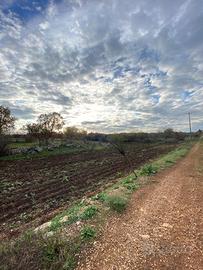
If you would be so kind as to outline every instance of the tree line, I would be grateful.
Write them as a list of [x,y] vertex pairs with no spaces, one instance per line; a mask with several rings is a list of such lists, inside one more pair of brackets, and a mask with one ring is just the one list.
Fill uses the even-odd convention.
[[[57,137],[58,135],[63,133],[67,138],[71,138],[76,137],[78,138],[87,135],[87,131],[79,129],[75,127],[68,127],[64,128],[65,122],[63,118],[60,113],[54,112],[51,113],[43,114],[39,115],[36,122],[32,123],[28,123],[22,128],[23,132],[27,134],[30,137],[46,141],[50,138],[53,137]],[[10,110],[8,107],[0,106],[0,135],[5,135],[9,133],[12,129],[14,129],[17,118],[16,118],[12,115]]]
[[[36,122],[32,123],[27,123],[23,128],[24,133],[29,137],[47,143],[50,138],[59,137],[64,137],[70,139],[85,139],[93,141],[108,142],[110,141],[126,143],[131,142],[138,142],[147,143],[159,141],[166,141],[171,142],[184,140],[189,134],[184,132],[177,132],[172,130],[174,129],[169,128],[162,132],[152,133],[146,133],[142,132],[132,133],[107,134],[95,133],[87,133],[87,131],[80,129],[76,127],[64,127],[65,123],[64,119],[61,114],[56,112],[51,112],[53,113],[42,114],[37,118]],[[14,129],[16,120],[17,120],[11,113],[10,109],[8,107],[0,106],[0,135],[1,137],[6,134],[12,129]],[[200,129],[199,131],[192,134],[195,136],[200,136],[202,133]]]

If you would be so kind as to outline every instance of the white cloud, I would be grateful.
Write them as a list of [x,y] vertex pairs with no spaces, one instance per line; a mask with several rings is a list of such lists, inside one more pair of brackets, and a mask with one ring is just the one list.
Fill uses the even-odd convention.
[[169,126],[179,129],[187,130],[186,114],[190,109],[194,118],[195,128],[203,128],[203,114],[202,110],[203,100],[203,30],[201,26],[203,22],[202,0],[193,1],[189,0],[163,1],[159,0],[153,1],[114,0],[98,2],[91,0],[87,1],[63,1],[59,4],[52,0],[46,9],[38,8],[39,14],[26,21],[13,12],[4,13],[5,5],[0,7],[0,102],[9,105],[22,119],[19,124],[34,120],[38,114],[55,110],[60,112],[65,116],[67,124],[83,125],[90,130],[109,132],[135,130],[156,130]]

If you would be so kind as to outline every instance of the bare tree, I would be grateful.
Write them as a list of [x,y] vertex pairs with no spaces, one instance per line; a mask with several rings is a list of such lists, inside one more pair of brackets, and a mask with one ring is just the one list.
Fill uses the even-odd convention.
[[128,163],[129,168],[133,173],[135,177],[136,179],[137,177],[137,175],[133,167],[133,163],[132,162],[129,158],[127,153],[122,144],[117,141],[116,141],[109,137],[107,140],[123,157],[126,161],[127,165]]
[[60,131],[63,127],[65,123],[64,122],[63,118],[59,113],[53,112],[54,113],[45,114],[41,114],[38,119],[38,122],[41,127],[43,131],[44,132],[51,133]]
[[48,139],[54,135],[55,133],[60,131],[63,127],[65,123],[64,122],[63,118],[59,113],[53,112],[54,113],[45,114],[41,114],[38,118],[37,123],[28,124],[24,127],[27,131],[28,135],[29,135],[36,138],[40,141],[44,140],[46,143],[47,144],[48,143]]
[[10,129],[14,128],[14,123],[15,125],[16,118],[11,115],[11,112],[9,108],[8,107],[0,106],[0,135],[5,133],[9,131]]
[[28,131],[27,132],[27,135],[32,138],[36,138],[40,141],[42,135],[41,133],[41,129],[39,124],[35,123],[28,123],[30,124],[26,124],[26,127],[25,125],[24,130]]

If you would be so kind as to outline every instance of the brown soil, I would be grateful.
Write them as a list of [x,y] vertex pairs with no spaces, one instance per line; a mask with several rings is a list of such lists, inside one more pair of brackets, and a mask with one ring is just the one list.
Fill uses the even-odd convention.
[[203,217],[202,213],[203,199],[203,148],[198,144],[194,146],[189,155],[172,168],[165,171],[154,177],[155,183],[144,187],[133,195],[130,206],[125,214],[111,218],[108,222],[103,235],[93,245],[89,250],[84,250],[81,255],[77,270],[96,270],[116,270],[139,269],[146,270],[153,269],[184,270],[191,269],[198,270],[203,269]]
[[[129,167],[124,158],[114,149],[110,149],[91,152],[84,152],[77,154],[61,155],[38,159],[29,160],[7,161],[0,161],[0,210],[1,214],[0,219],[0,238],[16,236],[22,231],[29,227],[34,220],[34,226],[47,221],[62,207],[67,207],[69,202],[98,190],[110,182],[118,177],[117,172],[124,174],[129,172]],[[151,159],[168,152],[173,149],[176,145],[153,145],[131,144],[128,148],[128,153],[133,165],[135,168]]]

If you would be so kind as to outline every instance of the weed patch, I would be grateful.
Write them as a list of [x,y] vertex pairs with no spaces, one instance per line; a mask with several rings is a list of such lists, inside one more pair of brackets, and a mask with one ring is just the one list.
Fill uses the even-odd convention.
[[78,238],[66,239],[62,238],[60,235],[56,235],[48,237],[45,237],[41,234],[36,234],[28,233],[22,236],[14,242],[10,243],[6,242],[0,245],[0,256],[2,268],[0,269],[9,270],[14,269],[18,270],[25,269],[50,269],[55,270],[60,269],[71,270],[75,268],[76,262],[76,254],[81,247],[82,243],[79,237]]
[[137,189],[138,189],[138,187],[137,183],[136,183],[134,178],[133,177],[129,177],[121,181],[122,186],[128,189],[128,190],[133,192],[134,191]]
[[108,195],[107,203],[111,210],[118,212],[116,213],[121,213],[126,209],[128,201],[127,200],[127,199],[117,195],[110,195],[109,197]]
[[87,207],[81,215],[80,217],[82,220],[86,220],[90,219],[95,216],[98,211],[98,208],[97,207],[93,205],[94,206],[91,206]]
[[148,165],[143,166],[140,171],[139,174],[142,176],[149,176],[154,174],[157,173],[157,169],[154,165],[150,164],[146,164]]
[[84,241],[88,241],[95,237],[96,236],[96,232],[95,229],[89,226],[85,226],[85,227],[81,229],[80,235],[82,240]]
[[97,200],[101,202],[105,202],[106,201],[108,196],[106,192],[103,192],[99,193],[92,197],[93,200]]

